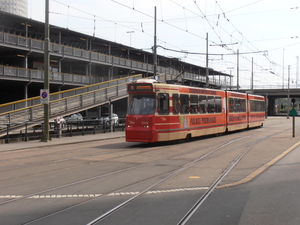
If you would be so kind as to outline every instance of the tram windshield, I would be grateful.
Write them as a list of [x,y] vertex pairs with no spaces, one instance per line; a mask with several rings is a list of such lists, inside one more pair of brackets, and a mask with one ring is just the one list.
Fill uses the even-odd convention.
[[130,105],[129,103],[128,114],[131,115],[150,115],[155,113],[156,102],[155,99],[155,95],[134,95],[131,100]]

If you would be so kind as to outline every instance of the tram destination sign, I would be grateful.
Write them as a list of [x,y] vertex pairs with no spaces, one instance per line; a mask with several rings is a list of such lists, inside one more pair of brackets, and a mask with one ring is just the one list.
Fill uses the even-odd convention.
[[129,84],[128,87],[128,91],[152,91],[153,89],[152,84],[140,83],[136,84]]

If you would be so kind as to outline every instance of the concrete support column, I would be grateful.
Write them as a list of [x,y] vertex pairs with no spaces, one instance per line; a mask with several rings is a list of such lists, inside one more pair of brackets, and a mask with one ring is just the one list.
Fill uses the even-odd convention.
[[97,113],[97,118],[100,119],[101,115],[101,106],[98,106],[97,109],[98,110]]
[[[276,112],[275,98],[270,98],[269,96],[268,101],[268,107],[267,105],[268,109],[267,107],[268,111],[268,116],[274,116]],[[279,108],[281,107],[279,106],[278,106]]]
[[[27,99],[28,97],[28,85],[31,83],[27,83],[29,84],[24,85],[24,99]],[[28,103],[26,100],[25,105],[25,107],[28,107]]]
[[109,99],[109,108],[108,106],[109,114],[110,123],[110,127],[111,133],[113,130],[114,123],[113,125],[112,121],[112,117],[113,109],[113,105]]
[[58,65],[59,69],[58,67],[58,72],[61,73],[61,66],[62,62],[60,62],[64,59],[63,58],[58,61]]
[[25,57],[25,61],[24,64],[25,62],[24,68],[28,69],[28,55],[26,55]]
[[89,76],[89,62],[86,66],[85,70],[87,71],[85,72],[86,74],[84,75]]

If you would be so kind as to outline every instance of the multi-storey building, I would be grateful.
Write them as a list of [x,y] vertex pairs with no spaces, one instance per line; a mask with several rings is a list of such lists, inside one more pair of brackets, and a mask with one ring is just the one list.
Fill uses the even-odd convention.
[[17,15],[25,17],[27,17],[28,4],[28,0],[0,0],[0,11],[2,11]]
[[[50,92],[54,92],[87,85],[135,74],[141,74],[145,77],[153,76],[153,53],[144,51],[120,44],[55,26],[50,26]],[[39,96],[40,89],[43,89],[44,75],[44,30],[45,24],[41,22],[4,12],[0,12],[0,104],[27,98],[32,97]],[[175,79],[182,78],[182,83],[189,83],[189,85],[204,86],[206,82],[205,76],[206,72],[206,68],[183,62],[178,59],[158,56],[157,67],[157,74],[165,74],[172,75]],[[209,68],[210,81],[209,85],[217,87],[228,85],[228,79],[224,79],[228,75]]]

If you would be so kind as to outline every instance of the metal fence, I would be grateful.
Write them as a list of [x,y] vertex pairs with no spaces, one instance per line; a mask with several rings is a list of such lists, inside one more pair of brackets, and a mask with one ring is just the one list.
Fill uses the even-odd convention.
[[[5,77],[24,79],[32,81],[44,81],[44,71],[41,70],[29,69],[15,67],[7,66],[0,65],[0,76]],[[49,75],[49,80],[52,82],[67,83],[85,85],[95,83],[95,79],[94,77],[79,75],[54,72],[50,72]]]
[[[97,120],[85,120],[81,121],[67,122],[63,125],[53,122],[50,123],[50,130],[49,134],[51,138],[71,137],[81,135],[86,135],[102,133],[120,131],[124,131],[125,127],[125,118],[119,118],[119,122],[117,124],[113,123],[105,124],[101,124],[101,121]],[[0,139],[0,144],[9,143],[20,142],[24,141],[25,142],[32,140],[38,140],[42,138],[43,134],[43,124],[35,125],[35,127],[33,122],[25,122],[23,128],[18,130],[17,132],[10,128],[16,124],[6,124],[5,133]]]

